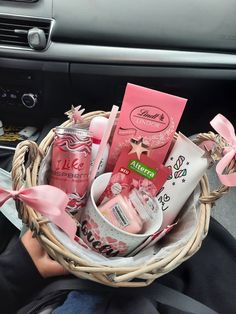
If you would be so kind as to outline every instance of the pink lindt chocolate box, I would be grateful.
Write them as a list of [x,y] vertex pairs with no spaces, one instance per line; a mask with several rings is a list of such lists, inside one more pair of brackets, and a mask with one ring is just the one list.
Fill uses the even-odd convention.
[[129,146],[131,136],[132,137],[142,137],[151,150],[150,157],[160,163],[163,163],[178,125],[187,101],[187,99],[182,98],[165,93],[128,83],[127,85],[122,105],[119,119],[113,138],[108,160],[107,170],[111,171],[115,164],[122,148]]

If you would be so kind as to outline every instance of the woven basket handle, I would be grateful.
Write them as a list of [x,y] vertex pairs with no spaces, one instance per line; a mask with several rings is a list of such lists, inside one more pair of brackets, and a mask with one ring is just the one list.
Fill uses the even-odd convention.
[[[213,141],[216,143],[217,151],[222,154],[223,150],[227,145],[223,138],[222,139],[219,135],[212,132],[207,132],[209,133],[201,133],[197,135],[196,139],[192,141],[198,145],[199,145],[203,142],[208,140]],[[226,186],[221,184],[219,187],[211,192],[206,196],[202,196],[199,200],[203,203],[213,203],[218,199],[220,198],[229,191],[229,187]],[[233,159],[228,167],[227,166],[226,173],[229,173],[228,174],[236,171],[236,160],[234,159]],[[212,155],[213,159],[215,158]]]
[[27,183],[27,187],[28,186],[36,185],[32,181],[32,172],[33,164],[37,158],[41,158],[42,155],[38,146],[35,142],[27,140],[22,142],[17,145],[13,160],[12,173],[12,186],[14,190],[18,190]]

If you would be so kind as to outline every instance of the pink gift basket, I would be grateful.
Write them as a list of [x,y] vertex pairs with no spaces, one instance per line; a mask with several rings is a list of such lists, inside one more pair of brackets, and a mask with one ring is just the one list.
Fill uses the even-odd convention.
[[[220,115],[212,120],[212,125],[219,134],[211,132],[198,134],[193,141],[176,132],[178,116],[176,112],[166,115],[164,108],[158,108],[158,114],[150,100],[144,109],[140,109],[141,105],[135,107],[127,117],[131,121],[126,121],[121,126],[122,110],[118,113],[116,108],[110,112],[99,111],[91,112],[77,116],[88,126],[93,118],[100,116],[112,120],[113,124],[109,124],[100,144],[110,142],[114,153],[110,160],[113,165],[109,171],[114,173],[99,175],[95,180],[95,174],[99,166],[95,158],[94,167],[89,173],[87,188],[82,188],[87,197],[83,205],[83,199],[70,198],[70,202],[56,190],[60,188],[54,180],[45,179],[45,172],[58,175],[60,166],[64,169],[64,173],[68,177],[68,169],[73,166],[77,171],[77,179],[81,167],[88,167],[85,160],[62,162],[59,157],[61,144],[59,135],[59,150],[55,152],[55,133],[73,128],[74,121],[71,117],[58,128],[51,130],[38,146],[35,142],[25,140],[17,146],[13,161],[12,176],[14,195],[19,215],[22,220],[34,233],[50,256],[56,260],[77,277],[116,287],[142,287],[150,284],[159,277],[169,272],[188,259],[198,251],[208,231],[212,205],[234,185],[236,165],[235,158],[235,145],[236,140],[232,125],[227,119]],[[142,207],[147,203],[153,205],[153,198],[147,196],[143,191],[144,184],[152,191],[149,183],[156,174],[160,174],[162,167],[166,183],[158,189],[155,198],[158,206],[150,213],[151,221],[145,219]],[[133,189],[128,195],[136,210],[131,216],[131,209],[125,214],[120,211],[117,204],[122,201],[118,189],[130,189],[129,180],[123,185],[116,182],[133,171],[137,177],[132,177],[136,192],[139,188],[138,198]],[[172,134],[167,147],[168,153],[164,152],[164,144],[158,148],[154,145],[153,153],[150,157],[144,135],[146,130],[144,124],[148,125],[148,131],[160,141]],[[136,136],[130,151],[124,158],[129,157],[127,165],[120,167],[117,150],[124,135],[128,138]],[[215,190],[211,191],[205,169],[217,161],[216,170],[223,184]],[[112,199],[112,212],[107,210],[108,206],[103,206],[99,212],[96,203],[106,188],[108,197],[114,192],[117,202]],[[137,212],[144,220],[148,231],[139,234],[139,224],[133,225],[128,230],[126,226],[137,220]],[[166,107],[174,101],[180,103],[183,108],[185,104],[184,99],[172,96],[166,100]],[[149,157],[161,164],[166,164],[158,168],[144,166]],[[118,227],[110,218],[111,213],[115,214],[123,225],[123,229]],[[128,102],[134,99],[136,91],[135,89],[123,98]],[[193,168],[202,168],[190,183],[190,174]],[[74,208],[82,206],[88,209],[71,214]],[[71,182],[70,190],[65,193],[71,197],[74,188]],[[182,203],[181,195],[185,193],[190,193]],[[58,187],[53,188],[44,189],[49,183]],[[137,178],[140,172],[143,180],[141,185]],[[57,207],[59,203],[65,206],[61,212]],[[66,155],[72,146],[66,146]],[[132,234],[131,230],[137,230],[137,234]],[[81,150],[88,149],[87,143]],[[102,153],[98,148],[97,157]],[[51,150],[54,144],[54,156]],[[165,168],[170,172],[165,174]],[[149,90],[151,96],[154,91]],[[158,96],[163,97],[163,92]],[[70,214],[65,209],[70,209]]]

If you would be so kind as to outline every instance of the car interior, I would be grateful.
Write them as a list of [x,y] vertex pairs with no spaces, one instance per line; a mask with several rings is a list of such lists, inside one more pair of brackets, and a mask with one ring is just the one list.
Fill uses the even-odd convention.
[[[236,8],[234,0],[179,1],[163,0],[116,1],[98,0],[0,0],[0,119],[5,130],[16,133],[27,127],[37,128],[36,142],[40,142],[51,128],[66,120],[64,113],[72,106],[82,105],[88,112],[98,110],[110,111],[112,105],[121,105],[126,85],[128,82],[186,98],[188,102],[178,129],[188,136],[211,130],[209,122],[218,113],[222,113],[236,126],[236,32],[236,22],[235,18]],[[219,202],[212,212],[216,218],[236,237],[236,214],[232,210],[235,194],[233,190],[227,197],[228,205],[221,210],[223,203]],[[12,134],[7,137],[0,136],[0,167],[11,172],[11,164],[15,148],[20,140]],[[5,240],[1,245],[1,252],[5,249],[13,235],[18,234],[15,228],[1,212],[0,221],[0,232]]]

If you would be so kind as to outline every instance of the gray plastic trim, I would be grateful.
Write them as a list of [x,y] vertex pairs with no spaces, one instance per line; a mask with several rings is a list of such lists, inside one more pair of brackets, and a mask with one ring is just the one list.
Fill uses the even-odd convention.
[[204,67],[231,68],[236,68],[236,54],[200,52],[169,50],[148,49],[138,48],[115,47],[103,46],[82,45],[50,42],[51,43],[47,50],[39,52],[35,51],[25,51],[0,47],[0,57],[17,58],[21,58],[58,61],[76,62],[106,64],[155,65],[170,66]]
[[194,51],[229,52],[236,51],[236,21],[235,16],[236,0],[207,0],[203,1],[189,0],[140,0],[136,1],[124,0],[98,0],[94,1],[84,0],[53,0],[53,17],[56,21],[56,26],[52,40],[56,42],[67,42],[81,44],[87,44],[117,46],[122,47],[138,47],[142,48],[184,50]]
[[93,76],[93,75],[105,77],[128,78],[126,77],[145,78],[161,78],[170,80],[177,79],[206,79],[217,80],[221,79],[230,81],[236,79],[236,69],[228,68],[227,69],[223,68],[182,67],[159,66],[157,65],[153,66],[149,66],[141,65],[143,66],[133,65],[114,65],[79,63],[72,63],[70,69],[71,77],[75,79],[81,75],[88,75]]
[[1,14],[14,15],[30,16],[35,18],[39,17],[40,18],[52,18],[52,9],[53,5],[52,0],[40,0],[40,1],[33,3],[13,2],[7,2],[1,1],[0,8],[1,6]]

